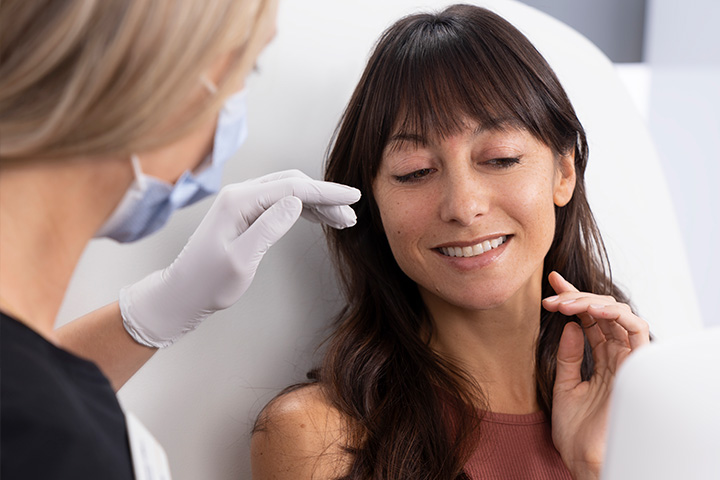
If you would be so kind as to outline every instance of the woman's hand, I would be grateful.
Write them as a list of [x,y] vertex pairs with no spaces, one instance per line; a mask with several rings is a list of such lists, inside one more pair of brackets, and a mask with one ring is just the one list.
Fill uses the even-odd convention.
[[[619,367],[631,352],[649,343],[649,327],[645,321],[633,314],[629,306],[618,302],[613,297],[581,292],[555,271],[549,275],[550,284],[558,295],[544,299],[542,303],[546,310],[570,316],[576,315],[580,319],[582,327],[571,321],[565,327],[559,344],[552,414],[552,435],[554,444],[575,479],[598,478],[604,457],[610,395],[613,388],[614,379]],[[584,349],[583,329],[590,343],[595,364],[592,376],[588,381],[581,381],[581,367]]]

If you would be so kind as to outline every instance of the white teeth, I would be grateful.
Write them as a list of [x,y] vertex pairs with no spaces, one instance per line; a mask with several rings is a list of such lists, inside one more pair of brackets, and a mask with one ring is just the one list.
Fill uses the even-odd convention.
[[476,245],[465,247],[442,247],[439,249],[443,255],[454,257],[471,257],[479,255],[490,250],[498,247],[507,241],[507,236],[502,236],[491,240],[486,240]]

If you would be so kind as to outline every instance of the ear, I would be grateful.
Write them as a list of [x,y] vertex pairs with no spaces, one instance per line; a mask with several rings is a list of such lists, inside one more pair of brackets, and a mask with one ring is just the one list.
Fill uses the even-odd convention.
[[563,155],[558,158],[558,168],[556,169],[554,190],[553,195],[554,202],[556,206],[561,207],[565,206],[571,199],[573,195],[576,182],[575,166],[574,161],[574,152],[568,155]]

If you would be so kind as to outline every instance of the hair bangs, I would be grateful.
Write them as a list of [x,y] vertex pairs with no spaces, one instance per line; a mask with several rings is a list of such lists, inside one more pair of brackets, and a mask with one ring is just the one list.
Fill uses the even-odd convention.
[[[556,138],[559,119],[553,113],[551,92],[543,91],[547,85],[525,58],[517,54],[516,38],[510,39],[502,32],[478,22],[459,21],[456,17],[468,14],[452,8],[438,15],[420,15],[408,20],[400,37],[384,47],[383,58],[375,73],[382,78],[395,78],[391,83],[385,82],[369,86],[375,93],[374,100],[384,105],[376,105],[374,110],[383,112],[381,140],[384,146],[394,137],[422,144],[433,138],[446,138],[469,127],[468,123],[477,122],[482,129],[524,128],[559,154],[573,145],[567,138]],[[575,131],[574,126],[565,125],[561,130]],[[379,94],[378,89],[385,89],[384,94]],[[535,49],[525,40],[528,44],[526,48]]]

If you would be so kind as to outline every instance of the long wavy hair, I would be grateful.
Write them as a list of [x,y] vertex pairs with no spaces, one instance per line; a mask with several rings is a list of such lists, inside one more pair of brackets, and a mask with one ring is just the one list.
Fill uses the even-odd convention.
[[[321,365],[308,376],[321,385],[329,401],[347,418],[351,441],[347,448],[353,457],[346,479],[466,479],[463,469],[477,442],[484,398],[480,387],[461,368],[430,349],[425,332],[431,331],[432,323],[416,284],[399,269],[386,239],[372,187],[384,149],[396,127],[425,139],[429,134],[450,135],[464,128],[463,119],[470,117],[489,129],[511,123],[527,130],[557,154],[573,154],[577,179],[574,195],[567,205],[556,209],[555,237],[545,258],[542,291],[543,297],[555,294],[546,277],[555,269],[581,290],[610,295],[627,303],[625,295],[613,284],[602,240],[586,198],[584,175],[589,152],[585,133],[563,88],[545,59],[518,30],[493,12],[475,6],[455,5],[435,14],[417,14],[400,19],[382,35],[343,116],[327,161],[325,179],[360,188],[363,198],[354,206],[359,219],[355,228],[325,231],[347,302],[340,313]],[[578,320],[543,310],[537,348],[537,401],[550,419],[558,343],[566,322]],[[594,363],[587,342],[581,376],[589,379]]]

